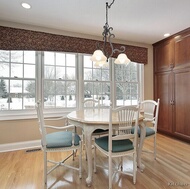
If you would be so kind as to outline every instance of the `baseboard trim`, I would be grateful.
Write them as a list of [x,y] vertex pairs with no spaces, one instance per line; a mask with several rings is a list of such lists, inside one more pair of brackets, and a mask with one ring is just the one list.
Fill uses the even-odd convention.
[[35,148],[39,148],[41,145],[41,141],[39,140],[32,140],[34,141],[30,141],[18,142],[14,143],[0,144],[0,152],[4,152],[13,151],[26,149]]

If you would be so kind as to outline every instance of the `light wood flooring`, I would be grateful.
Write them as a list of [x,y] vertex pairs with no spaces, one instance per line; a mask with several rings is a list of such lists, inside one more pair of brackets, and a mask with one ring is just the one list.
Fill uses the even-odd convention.
[[[137,171],[137,183],[134,185],[132,181],[132,177],[120,174],[116,174],[113,181],[113,189],[190,189],[190,144],[186,143],[158,134],[157,137],[157,160],[154,160],[153,155],[149,153],[143,153],[142,157],[142,161],[145,166],[144,172]],[[43,155],[42,151],[37,151],[26,153],[25,150],[1,153],[0,154],[0,189],[39,189],[43,188]],[[67,169],[68,168],[60,167],[49,175],[48,176],[48,188],[53,189],[87,189],[86,182],[85,182],[87,175],[87,163],[85,159],[85,154],[84,152],[83,161],[83,174],[82,179],[78,179],[78,172]],[[108,189],[108,171],[98,168],[97,169],[97,173],[93,175],[93,184],[90,189]],[[152,139],[150,139],[145,141],[144,149],[152,149]],[[58,159],[64,157],[66,153],[54,153],[50,158]],[[107,165],[107,159],[98,153],[98,162]],[[130,170],[131,161],[125,158],[125,168]],[[75,161],[69,160],[69,163],[74,164],[78,164],[78,160],[76,157]]]

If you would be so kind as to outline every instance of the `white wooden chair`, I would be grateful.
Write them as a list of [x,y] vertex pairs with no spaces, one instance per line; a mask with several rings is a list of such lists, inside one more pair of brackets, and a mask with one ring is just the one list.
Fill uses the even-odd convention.
[[[136,183],[137,161],[137,131],[138,125],[139,111],[139,107],[129,106],[124,106],[118,108],[114,110],[113,111],[111,106],[110,108],[109,123],[109,135],[98,138],[95,138],[94,147],[95,145],[94,166],[94,172],[96,172],[96,166],[105,168],[99,165],[96,165],[96,149],[97,149],[106,156],[108,157],[109,161],[108,173],[109,175],[109,189],[112,189],[112,182],[113,172],[120,173],[122,173],[133,176],[133,181],[134,185]],[[133,155],[133,172],[128,172],[123,169],[123,157],[129,156]],[[117,117],[118,115],[119,125],[118,130],[114,131],[112,127],[112,113],[114,114],[115,113]],[[122,169],[114,169],[113,171],[112,164],[112,158],[121,158],[120,164],[122,165],[117,166]],[[134,132],[132,135],[131,130],[134,127]],[[134,121],[135,119],[135,125],[134,123],[133,125]]]
[[[156,143],[157,125],[158,121],[159,109],[160,100],[159,98],[157,102],[153,100],[145,100],[141,102],[141,104],[142,112],[144,113],[144,117],[143,122],[145,124],[146,128],[146,132],[145,139],[152,137],[154,138],[154,151],[147,150],[144,152],[153,152],[154,154],[154,159],[156,159]],[[138,134],[140,138],[141,132],[140,134],[140,129],[138,129]]]
[[94,108],[99,108],[100,107],[99,100],[95,99],[85,99],[83,103],[84,103],[84,107],[87,108],[91,108],[89,109]]
[[[42,103],[38,102],[37,101],[36,106],[37,115],[38,119],[39,129],[42,137],[41,142],[42,148],[44,155],[44,187],[47,187],[47,175],[60,166],[64,166],[71,169],[76,170],[79,172],[79,178],[82,178],[82,146],[80,137],[76,134],[75,129],[76,131],[76,127],[72,125],[66,125],[66,124],[60,127],[58,126],[46,125],[41,104]],[[46,153],[51,152],[63,152],[65,151],[71,151],[71,154],[66,157],[65,159],[58,162],[51,160],[47,160],[48,154]],[[76,154],[76,151],[79,152],[79,166],[77,167],[72,166],[68,164],[66,164],[66,162],[69,158],[73,157],[73,161]],[[53,169],[52,167],[49,171],[47,165],[48,162],[54,164]],[[56,130],[56,132],[54,132],[48,133],[47,131],[48,127],[50,129]],[[59,120],[61,119],[47,119],[47,121],[54,121]]]

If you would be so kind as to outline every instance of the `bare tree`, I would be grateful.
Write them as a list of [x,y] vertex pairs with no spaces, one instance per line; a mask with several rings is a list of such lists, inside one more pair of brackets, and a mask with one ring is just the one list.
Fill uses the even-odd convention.
[[133,82],[137,81],[136,74],[132,74],[136,72],[137,72],[135,64],[130,64],[130,63],[127,65],[115,65],[116,72],[115,77],[115,79],[117,83],[117,85],[116,85],[118,93],[120,93],[120,96],[122,96],[123,100],[126,100],[131,93],[132,90],[134,94],[138,94],[137,93],[138,88],[136,87],[136,83],[133,84]]
[[34,88],[36,88],[35,83],[35,81],[29,81],[25,89],[25,90],[29,92],[31,97],[35,97],[35,96],[36,92],[35,94],[36,89]]

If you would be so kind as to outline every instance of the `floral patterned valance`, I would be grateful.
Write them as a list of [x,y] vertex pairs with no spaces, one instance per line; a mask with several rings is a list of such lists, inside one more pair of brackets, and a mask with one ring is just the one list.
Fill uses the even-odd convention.
[[[48,33],[29,30],[12,28],[10,27],[6,27],[0,26],[0,49],[3,50],[25,50],[48,51],[58,51],[71,52],[82,53],[93,54],[94,50],[96,50],[96,45],[98,41],[102,45],[104,41],[100,41],[75,37],[53,34]],[[120,46],[125,46],[126,50],[126,52],[125,52],[130,60],[134,62],[142,63],[143,64],[147,64],[148,54],[148,49],[144,47],[140,47],[128,45],[119,44],[113,43],[114,48],[120,48]],[[118,56],[114,53],[114,57]]]

